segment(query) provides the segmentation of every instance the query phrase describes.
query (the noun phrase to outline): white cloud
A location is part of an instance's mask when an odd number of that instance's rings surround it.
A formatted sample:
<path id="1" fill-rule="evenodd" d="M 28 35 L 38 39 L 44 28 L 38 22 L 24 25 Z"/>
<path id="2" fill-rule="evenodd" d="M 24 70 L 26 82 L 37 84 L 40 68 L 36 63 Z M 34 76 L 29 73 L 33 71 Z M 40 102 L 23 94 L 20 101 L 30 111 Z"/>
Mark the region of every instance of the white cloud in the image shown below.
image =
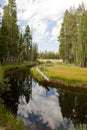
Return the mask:
<path id="1" fill-rule="evenodd" d="M 51 40 L 50 38 L 51 41 L 56 40 L 57 40 L 58 32 L 58 28 L 59 27 L 55 26 L 52 31 L 51 36 Z"/>
<path id="2" fill-rule="evenodd" d="M 46 33 L 47 29 L 47 21 L 45 19 L 41 19 L 41 16 L 40 18 L 39 14 L 34 15 L 29 21 L 28 24 L 30 25 L 32 33 L 34 34 L 32 34 L 33 36 L 33 40 L 37 42 L 38 42 L 43 39 L 47 36 L 47 31 Z"/>

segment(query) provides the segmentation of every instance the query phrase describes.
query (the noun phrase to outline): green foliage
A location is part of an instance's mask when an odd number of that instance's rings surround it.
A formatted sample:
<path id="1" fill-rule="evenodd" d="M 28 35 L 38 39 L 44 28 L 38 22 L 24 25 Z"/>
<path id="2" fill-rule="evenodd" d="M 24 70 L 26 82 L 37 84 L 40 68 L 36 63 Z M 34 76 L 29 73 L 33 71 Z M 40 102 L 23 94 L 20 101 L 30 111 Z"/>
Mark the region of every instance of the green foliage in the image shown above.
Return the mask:
<path id="1" fill-rule="evenodd" d="M 2 45 L 4 45 L 4 48 L 1 48 L 6 50 L 2 50 L 2 52 L 6 52 L 3 56 L 2 54 L 3 58 L 7 58 L 6 59 L 8 58 L 8 60 L 13 61 L 15 57 L 16 59 L 18 52 L 18 45 L 19 31 L 17 23 L 17 19 L 16 6 L 15 0 L 9 0 L 8 3 L 8 5 L 4 7 L 4 14 L 2 18 L 2 29 L 1 27 L 2 31 Z"/>
<path id="2" fill-rule="evenodd" d="M 0 104 L 0 128 L 3 127 L 1 128 L 5 128 L 5 130 L 24 130 L 22 122 L 21 122 L 14 117 L 16 116 L 13 116 L 10 112 L 6 110 L 4 105 Z"/>
<path id="3" fill-rule="evenodd" d="M 37 54 L 36 52 L 37 50 L 35 46 L 34 45 L 32 49 L 32 36 L 30 32 L 30 28 L 29 25 L 27 25 L 25 31 L 24 36 L 21 31 L 20 33 L 19 27 L 17 23 L 17 14 L 16 1 L 14 0 L 8 0 L 8 3 L 5 7 L 4 5 L 3 11 L 2 22 L 1 19 L 0 20 L 0 63 L 13 63 L 15 62 L 32 61 L 32 51 L 34 50 L 35 53 L 33 57 L 34 57 L 35 60 L 37 58 Z M 0 18 L 1 18 L 1 12 L 0 14 Z"/>
<path id="4" fill-rule="evenodd" d="M 86 10 L 84 5 L 83 2 L 81 6 L 80 4 L 76 11 L 74 8 L 73 8 L 68 11 L 67 9 L 65 12 L 64 17 L 62 25 L 60 32 L 59 40 L 60 42 L 60 46 L 59 50 L 60 52 L 60 56 L 66 64 L 67 63 L 75 63 L 75 64 L 80 66 L 83 67 L 87 67 L 87 28 L 86 30 L 87 26 L 87 10 Z"/>
<path id="5" fill-rule="evenodd" d="M 81 124 L 76 126 L 77 128 L 77 130 L 87 130 L 87 125 L 85 124 Z"/>
<path id="6" fill-rule="evenodd" d="M 6 85 L 8 81 L 8 79 L 5 79 L 4 76 L 4 72 L 2 68 L 0 66 L 0 97 L 2 93 L 6 90 L 8 90 L 9 86 L 10 85 Z"/>
<path id="7" fill-rule="evenodd" d="M 27 62 L 30 61 L 31 61 L 32 47 L 32 37 L 30 33 L 30 27 L 27 25 L 25 30 L 24 39 L 25 44 L 26 48 L 25 47 L 26 51 L 26 58 Z"/>
<path id="8" fill-rule="evenodd" d="M 32 44 L 32 55 L 31 53 L 32 58 L 31 56 L 32 61 L 36 61 L 38 57 L 38 48 L 37 44 Z"/>
<path id="9" fill-rule="evenodd" d="M 33 67 L 30 71 L 36 80 L 40 81 L 44 80 L 44 79 L 40 73 L 36 70 L 36 67 Z"/>

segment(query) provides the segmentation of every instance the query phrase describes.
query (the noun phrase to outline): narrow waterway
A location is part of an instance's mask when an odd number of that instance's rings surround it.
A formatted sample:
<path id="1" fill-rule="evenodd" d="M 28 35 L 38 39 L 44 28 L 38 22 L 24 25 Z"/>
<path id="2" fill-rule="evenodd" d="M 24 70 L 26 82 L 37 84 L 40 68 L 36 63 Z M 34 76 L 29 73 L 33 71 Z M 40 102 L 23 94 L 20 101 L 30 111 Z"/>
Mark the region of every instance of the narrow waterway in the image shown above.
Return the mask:
<path id="1" fill-rule="evenodd" d="M 9 82 L 11 85 L 9 91 L 5 92 L 2 96 L 7 107 L 9 109 L 13 112 L 12 113 L 16 115 L 18 119 L 22 120 L 26 129 L 27 130 L 76 130 L 76 124 L 85 123 L 87 123 L 87 90 L 72 88 L 67 88 L 61 87 L 57 85 L 53 86 L 51 85 L 47 86 L 41 85 L 32 78 L 32 77 L 27 70 L 23 70 L 25 71 L 18 71 L 7 74 L 8 79 L 9 77 Z"/>

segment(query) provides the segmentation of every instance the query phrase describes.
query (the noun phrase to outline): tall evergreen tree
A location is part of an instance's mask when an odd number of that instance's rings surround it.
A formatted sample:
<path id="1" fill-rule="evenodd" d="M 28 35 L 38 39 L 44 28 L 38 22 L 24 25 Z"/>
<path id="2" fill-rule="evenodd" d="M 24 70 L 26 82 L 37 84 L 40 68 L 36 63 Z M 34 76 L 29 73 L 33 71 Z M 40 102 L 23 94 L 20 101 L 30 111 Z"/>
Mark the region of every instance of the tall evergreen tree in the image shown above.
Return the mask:
<path id="1" fill-rule="evenodd" d="M 60 55 L 64 62 L 72 63 L 76 63 L 75 64 L 80 66 L 85 67 L 87 66 L 87 28 L 86 30 L 87 26 L 87 9 L 86 11 L 85 7 L 83 3 L 80 5 L 79 6 L 76 11 L 74 11 L 70 9 L 70 11 L 66 10 L 64 17 L 64 18 L 60 32 L 59 40 L 60 42 L 60 48 L 59 46 Z"/>
<path id="2" fill-rule="evenodd" d="M 18 45 L 19 31 L 17 23 L 17 19 L 16 6 L 15 0 L 8 0 L 8 5 L 4 7 L 4 14 L 2 20 L 2 28 L 3 42 L 3 43 L 7 44 L 5 46 L 9 47 L 7 48 L 8 54 L 7 56 L 9 60 L 10 57 L 10 61 L 11 61 L 17 58 L 18 50 Z"/>
<path id="3" fill-rule="evenodd" d="M 25 50 L 24 39 L 24 35 L 23 37 L 22 33 L 20 33 L 19 37 L 18 50 L 18 58 L 19 62 L 23 61 L 24 60 Z"/>
<path id="4" fill-rule="evenodd" d="M 0 62 L 3 63 L 5 58 L 7 54 L 7 47 L 6 42 L 3 42 L 4 39 L 5 41 L 5 37 L 3 36 L 3 32 L 5 35 L 6 31 L 5 26 L 2 30 L 2 24 L 1 11 L 0 13 Z"/>
<path id="5" fill-rule="evenodd" d="M 73 55 L 75 54 L 75 49 L 76 35 L 76 30 L 75 32 L 76 28 L 76 20 L 73 14 L 67 10 L 65 12 L 64 19 L 62 24 L 62 28 L 61 29 L 59 38 L 60 44 L 60 53 L 63 59 L 63 61 L 68 62 L 66 63 L 70 63 L 74 61 L 75 59 Z"/>
<path id="6" fill-rule="evenodd" d="M 25 31 L 24 38 L 24 42 L 26 46 L 26 59 L 27 61 L 31 61 L 32 49 L 32 37 L 30 32 L 30 28 L 29 25 L 27 25 Z"/>
<path id="7" fill-rule="evenodd" d="M 36 61 L 38 57 L 38 48 L 37 44 L 33 44 L 32 47 L 32 58 L 31 56 L 32 60 L 32 61 Z"/>
<path id="8" fill-rule="evenodd" d="M 86 30 L 87 26 L 87 11 L 85 11 L 83 15 L 82 14 L 81 19 L 78 27 L 79 29 L 79 37 L 78 41 L 79 47 L 79 56 L 78 54 L 79 58 L 79 62 L 80 66 L 84 67 L 87 66 L 87 28 Z"/>

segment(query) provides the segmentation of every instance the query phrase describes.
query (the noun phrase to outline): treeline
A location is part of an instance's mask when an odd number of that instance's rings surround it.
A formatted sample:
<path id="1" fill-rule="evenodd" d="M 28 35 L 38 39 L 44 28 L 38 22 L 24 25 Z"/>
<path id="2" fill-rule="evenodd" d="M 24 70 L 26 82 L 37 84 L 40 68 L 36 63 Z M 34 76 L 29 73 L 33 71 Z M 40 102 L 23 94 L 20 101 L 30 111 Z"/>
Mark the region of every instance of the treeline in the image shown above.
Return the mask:
<path id="1" fill-rule="evenodd" d="M 60 31 L 60 35 L 58 39 L 60 43 L 60 45 L 59 49 L 60 55 L 64 62 L 69 63 L 74 63 L 79 66 L 83 67 L 87 67 L 87 10 L 84 5 L 84 3 L 82 3 L 77 9 L 73 8 L 70 8 L 70 10 L 66 10 L 65 12 L 63 21 L 62 26 Z"/>
<path id="2" fill-rule="evenodd" d="M 32 44 L 32 36 L 31 34 L 29 25 L 26 26 L 25 32 L 23 35 L 21 31 L 20 33 L 20 29 L 17 23 L 18 23 L 17 18 L 17 9 L 15 0 L 8 0 L 8 5 L 6 6 L 4 6 L 3 10 L 3 14 L 0 24 L 0 63 L 4 63 L 11 62 L 9 63 L 28 61 L 35 61 L 37 57 L 38 49 L 37 45 L 36 44 Z M 0 13 L 0 17 L 1 19 L 1 15 Z"/>
<path id="3" fill-rule="evenodd" d="M 38 56 L 40 59 L 59 59 L 59 53 L 58 52 L 46 51 L 42 51 L 44 52 L 40 52 Z"/>

